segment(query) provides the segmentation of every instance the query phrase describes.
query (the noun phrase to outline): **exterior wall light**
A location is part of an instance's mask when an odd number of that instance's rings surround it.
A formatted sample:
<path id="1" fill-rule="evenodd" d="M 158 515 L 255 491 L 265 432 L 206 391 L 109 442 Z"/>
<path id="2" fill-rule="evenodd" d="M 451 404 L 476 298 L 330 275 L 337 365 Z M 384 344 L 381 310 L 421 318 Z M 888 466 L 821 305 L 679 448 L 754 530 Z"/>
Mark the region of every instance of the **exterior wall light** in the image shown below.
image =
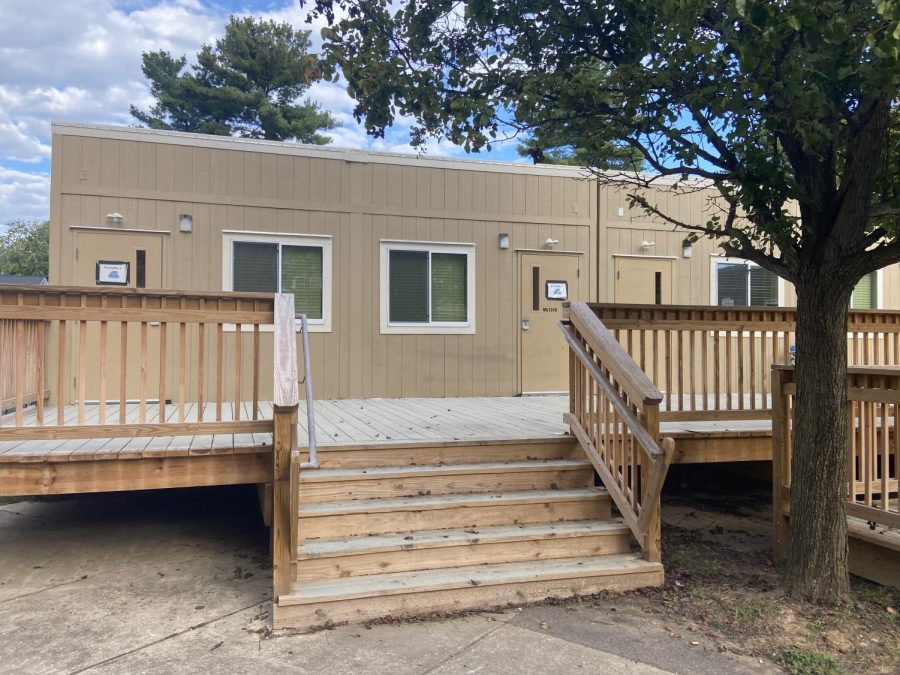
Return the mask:
<path id="1" fill-rule="evenodd" d="M 499 236 L 499 248 L 504 250 L 510 248 L 510 238 L 508 233 L 501 233 Z"/>
<path id="2" fill-rule="evenodd" d="M 179 219 L 179 229 L 181 232 L 188 233 L 192 232 L 192 215 L 188 214 L 180 214 Z"/>
<path id="3" fill-rule="evenodd" d="M 108 224 L 112 224 L 119 225 L 124 222 L 124 216 L 120 213 L 114 212 L 106 215 L 105 218 Z"/>
<path id="4" fill-rule="evenodd" d="M 692 241 L 685 239 L 682 244 L 682 254 L 683 258 L 692 258 Z"/>

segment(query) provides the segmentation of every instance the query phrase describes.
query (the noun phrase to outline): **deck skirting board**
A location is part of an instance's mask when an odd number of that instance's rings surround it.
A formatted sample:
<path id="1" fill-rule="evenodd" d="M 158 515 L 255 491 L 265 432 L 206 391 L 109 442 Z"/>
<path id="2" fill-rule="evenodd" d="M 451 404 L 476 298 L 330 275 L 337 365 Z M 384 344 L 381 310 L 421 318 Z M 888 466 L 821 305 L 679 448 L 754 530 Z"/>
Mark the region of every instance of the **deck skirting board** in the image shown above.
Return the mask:
<path id="1" fill-rule="evenodd" d="M 194 487 L 224 485 L 264 483 L 272 480 L 272 463 L 271 452 L 256 453 L 127 459 L 102 459 L 82 461 L 14 462 L 0 462 L 0 496 L 29 496 Z"/>

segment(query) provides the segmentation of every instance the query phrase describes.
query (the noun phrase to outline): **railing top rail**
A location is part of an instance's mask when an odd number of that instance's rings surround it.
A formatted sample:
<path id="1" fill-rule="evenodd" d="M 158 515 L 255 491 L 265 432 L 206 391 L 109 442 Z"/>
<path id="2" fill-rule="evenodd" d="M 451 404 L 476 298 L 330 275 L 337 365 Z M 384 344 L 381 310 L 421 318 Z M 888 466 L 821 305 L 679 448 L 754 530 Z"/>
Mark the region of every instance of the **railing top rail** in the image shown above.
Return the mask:
<path id="1" fill-rule="evenodd" d="M 662 393 L 603 324 L 586 303 L 574 302 L 569 306 L 569 319 L 590 347 L 600 358 L 604 366 L 633 402 L 643 405 L 657 405 L 663 401 Z"/>
<path id="2" fill-rule="evenodd" d="M 254 293 L 206 292 L 110 288 L 104 287 L 0 286 L 0 319 L 39 320 L 61 320 L 208 323 L 272 324 L 274 319 L 274 299 L 272 294 Z"/>
<path id="3" fill-rule="evenodd" d="M 20 294 L 39 296 L 46 295 L 132 296 L 137 297 L 170 298 L 201 298 L 206 300 L 223 298 L 230 299 L 267 301 L 271 304 L 273 300 L 273 293 L 220 291 L 205 291 L 166 289 L 154 289 L 107 286 L 25 285 L 2 284 L 0 288 L 0 296 L 16 296 Z"/>
<path id="4" fill-rule="evenodd" d="M 602 303 L 586 303 L 591 310 L 612 327 L 620 328 L 633 325 L 642 328 L 653 328 L 655 324 L 662 328 L 685 329 L 684 323 L 700 329 L 706 329 L 709 322 L 714 322 L 721 327 L 733 326 L 738 329 L 754 326 L 764 326 L 771 330 L 792 330 L 796 322 L 796 308 L 763 306 L 735 307 L 708 305 L 669 305 Z M 900 332 L 900 310 L 877 309 L 873 310 L 851 309 L 848 314 L 848 332 L 865 331 L 875 328 L 892 332 Z"/>

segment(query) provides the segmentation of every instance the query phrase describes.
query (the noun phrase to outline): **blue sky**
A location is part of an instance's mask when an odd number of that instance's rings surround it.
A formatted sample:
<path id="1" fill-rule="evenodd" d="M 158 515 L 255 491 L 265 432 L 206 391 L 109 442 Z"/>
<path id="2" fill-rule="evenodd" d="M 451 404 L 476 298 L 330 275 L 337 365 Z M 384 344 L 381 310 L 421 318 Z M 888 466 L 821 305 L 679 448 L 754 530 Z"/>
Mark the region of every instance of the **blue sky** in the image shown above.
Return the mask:
<path id="1" fill-rule="evenodd" d="M 310 27 L 305 22 L 305 12 L 295 0 L 93 0 L 1 0 L 0 5 L 0 205 L 0 228 L 11 219 L 47 218 L 49 206 L 50 121 L 59 120 L 109 124 L 134 124 L 128 110 L 131 103 L 145 108 L 153 102 L 140 69 L 142 51 L 163 49 L 191 57 L 199 47 L 220 35 L 229 15 L 253 15 L 289 22 L 299 28 L 312 28 L 315 46 L 321 24 Z M 343 126 L 331 133 L 334 145 L 410 153 L 408 120 L 398 120 L 385 139 L 370 139 L 352 117 L 353 102 L 340 84 L 315 83 L 308 94 L 333 113 Z M 504 143 L 482 156 L 517 161 L 514 143 Z M 466 155 L 462 149 L 435 141 L 425 149 L 429 155 Z"/>

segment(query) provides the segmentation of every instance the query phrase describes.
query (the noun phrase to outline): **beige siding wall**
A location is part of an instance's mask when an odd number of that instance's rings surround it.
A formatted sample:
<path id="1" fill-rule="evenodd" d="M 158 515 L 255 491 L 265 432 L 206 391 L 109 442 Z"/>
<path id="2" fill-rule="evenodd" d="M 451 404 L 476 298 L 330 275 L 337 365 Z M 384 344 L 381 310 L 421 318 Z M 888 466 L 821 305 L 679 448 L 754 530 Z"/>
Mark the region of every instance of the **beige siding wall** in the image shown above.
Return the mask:
<path id="1" fill-rule="evenodd" d="M 600 302 L 615 302 L 615 281 L 614 254 L 660 256 L 674 259 L 673 304 L 710 304 L 711 256 L 721 253 L 712 241 L 704 239 L 693 244 L 691 258 L 683 258 L 682 245 L 687 233 L 660 219 L 651 217 L 638 207 L 629 207 L 627 194 L 623 190 L 600 186 L 599 191 L 599 212 L 601 221 L 599 228 L 600 248 L 598 257 Z M 712 193 L 702 192 L 677 196 L 660 189 L 651 198 L 665 213 L 682 222 L 700 225 L 712 215 L 707 203 Z M 653 242 L 655 246 L 643 251 L 640 245 L 645 241 Z"/>
<path id="2" fill-rule="evenodd" d="M 600 186 L 598 190 L 598 210 L 600 221 L 598 228 L 599 248 L 597 259 L 599 300 L 603 302 L 615 302 L 615 276 L 613 256 L 617 254 L 674 257 L 675 273 L 673 296 L 673 304 L 712 304 L 712 259 L 723 254 L 717 244 L 709 239 L 702 239 L 693 244 L 691 258 L 683 258 L 682 243 L 687 233 L 659 219 L 649 217 L 639 208 L 630 208 L 625 191 Z M 715 194 L 711 191 L 679 196 L 661 190 L 654 194 L 655 203 L 666 213 L 683 222 L 701 225 L 712 215 L 708 200 Z M 881 270 L 878 303 L 881 309 L 900 309 L 900 265 L 893 265 Z M 796 306 L 796 294 L 791 283 L 781 281 L 783 306 Z M 639 247 L 642 241 L 655 242 L 655 246 L 645 251 Z"/>
<path id="3" fill-rule="evenodd" d="M 105 214 L 118 211 L 125 217 L 121 228 L 164 231 L 164 287 L 221 291 L 223 230 L 326 235 L 333 237 L 332 333 L 312 333 L 312 360 L 317 397 L 436 396 L 510 395 L 520 392 L 518 249 L 541 249 L 548 238 L 560 240 L 557 249 L 585 253 L 580 298 L 615 302 L 614 254 L 664 256 L 674 261 L 673 303 L 708 305 L 711 301 L 711 258 L 721 251 L 708 239 L 694 243 L 691 258 L 682 257 L 683 232 L 628 205 L 626 192 L 595 184 L 573 169 L 419 160 L 361 153 L 293 148 L 289 145 L 214 141 L 125 129 L 81 129 L 70 125 L 53 136 L 51 207 L 51 283 L 74 283 L 74 229 L 80 227 L 106 227 Z M 474 335 L 382 335 L 380 331 L 379 244 L 382 239 L 475 243 L 476 276 L 476 331 Z M 661 188 L 652 197 L 659 206 L 680 220 L 700 224 L 709 217 L 709 193 L 676 196 Z M 900 308 L 900 270 L 894 266 L 883 271 L 879 302 L 883 308 Z M 177 219 L 182 212 L 193 215 L 193 233 L 179 233 Z M 512 248 L 499 250 L 498 234 L 509 233 Z M 784 291 L 785 304 L 795 304 L 792 288 Z M 646 240 L 656 244 L 645 252 L 639 245 Z"/>
<path id="4" fill-rule="evenodd" d="M 198 290 L 222 290 L 222 235 L 224 230 L 329 235 L 333 237 L 332 333 L 311 333 L 312 363 L 317 397 L 430 396 L 511 395 L 519 392 L 518 347 L 517 248 L 541 248 L 547 238 L 559 239 L 559 248 L 590 253 L 596 246 L 596 191 L 576 175 L 535 175 L 487 170 L 417 166 L 414 160 L 401 164 L 349 161 L 291 154 L 70 135 L 54 134 L 51 284 L 74 282 L 73 227 L 106 227 L 105 214 L 119 211 L 124 217 L 123 229 L 164 230 L 164 286 Z M 476 333 L 472 335 L 381 335 L 379 327 L 379 241 L 384 239 L 475 243 L 476 276 Z M 590 265 L 579 292 L 582 298 L 596 298 L 596 271 Z M 182 212 L 193 215 L 193 233 L 178 233 L 177 218 Z M 501 232 L 510 233 L 511 249 L 501 251 L 497 240 Z"/>

